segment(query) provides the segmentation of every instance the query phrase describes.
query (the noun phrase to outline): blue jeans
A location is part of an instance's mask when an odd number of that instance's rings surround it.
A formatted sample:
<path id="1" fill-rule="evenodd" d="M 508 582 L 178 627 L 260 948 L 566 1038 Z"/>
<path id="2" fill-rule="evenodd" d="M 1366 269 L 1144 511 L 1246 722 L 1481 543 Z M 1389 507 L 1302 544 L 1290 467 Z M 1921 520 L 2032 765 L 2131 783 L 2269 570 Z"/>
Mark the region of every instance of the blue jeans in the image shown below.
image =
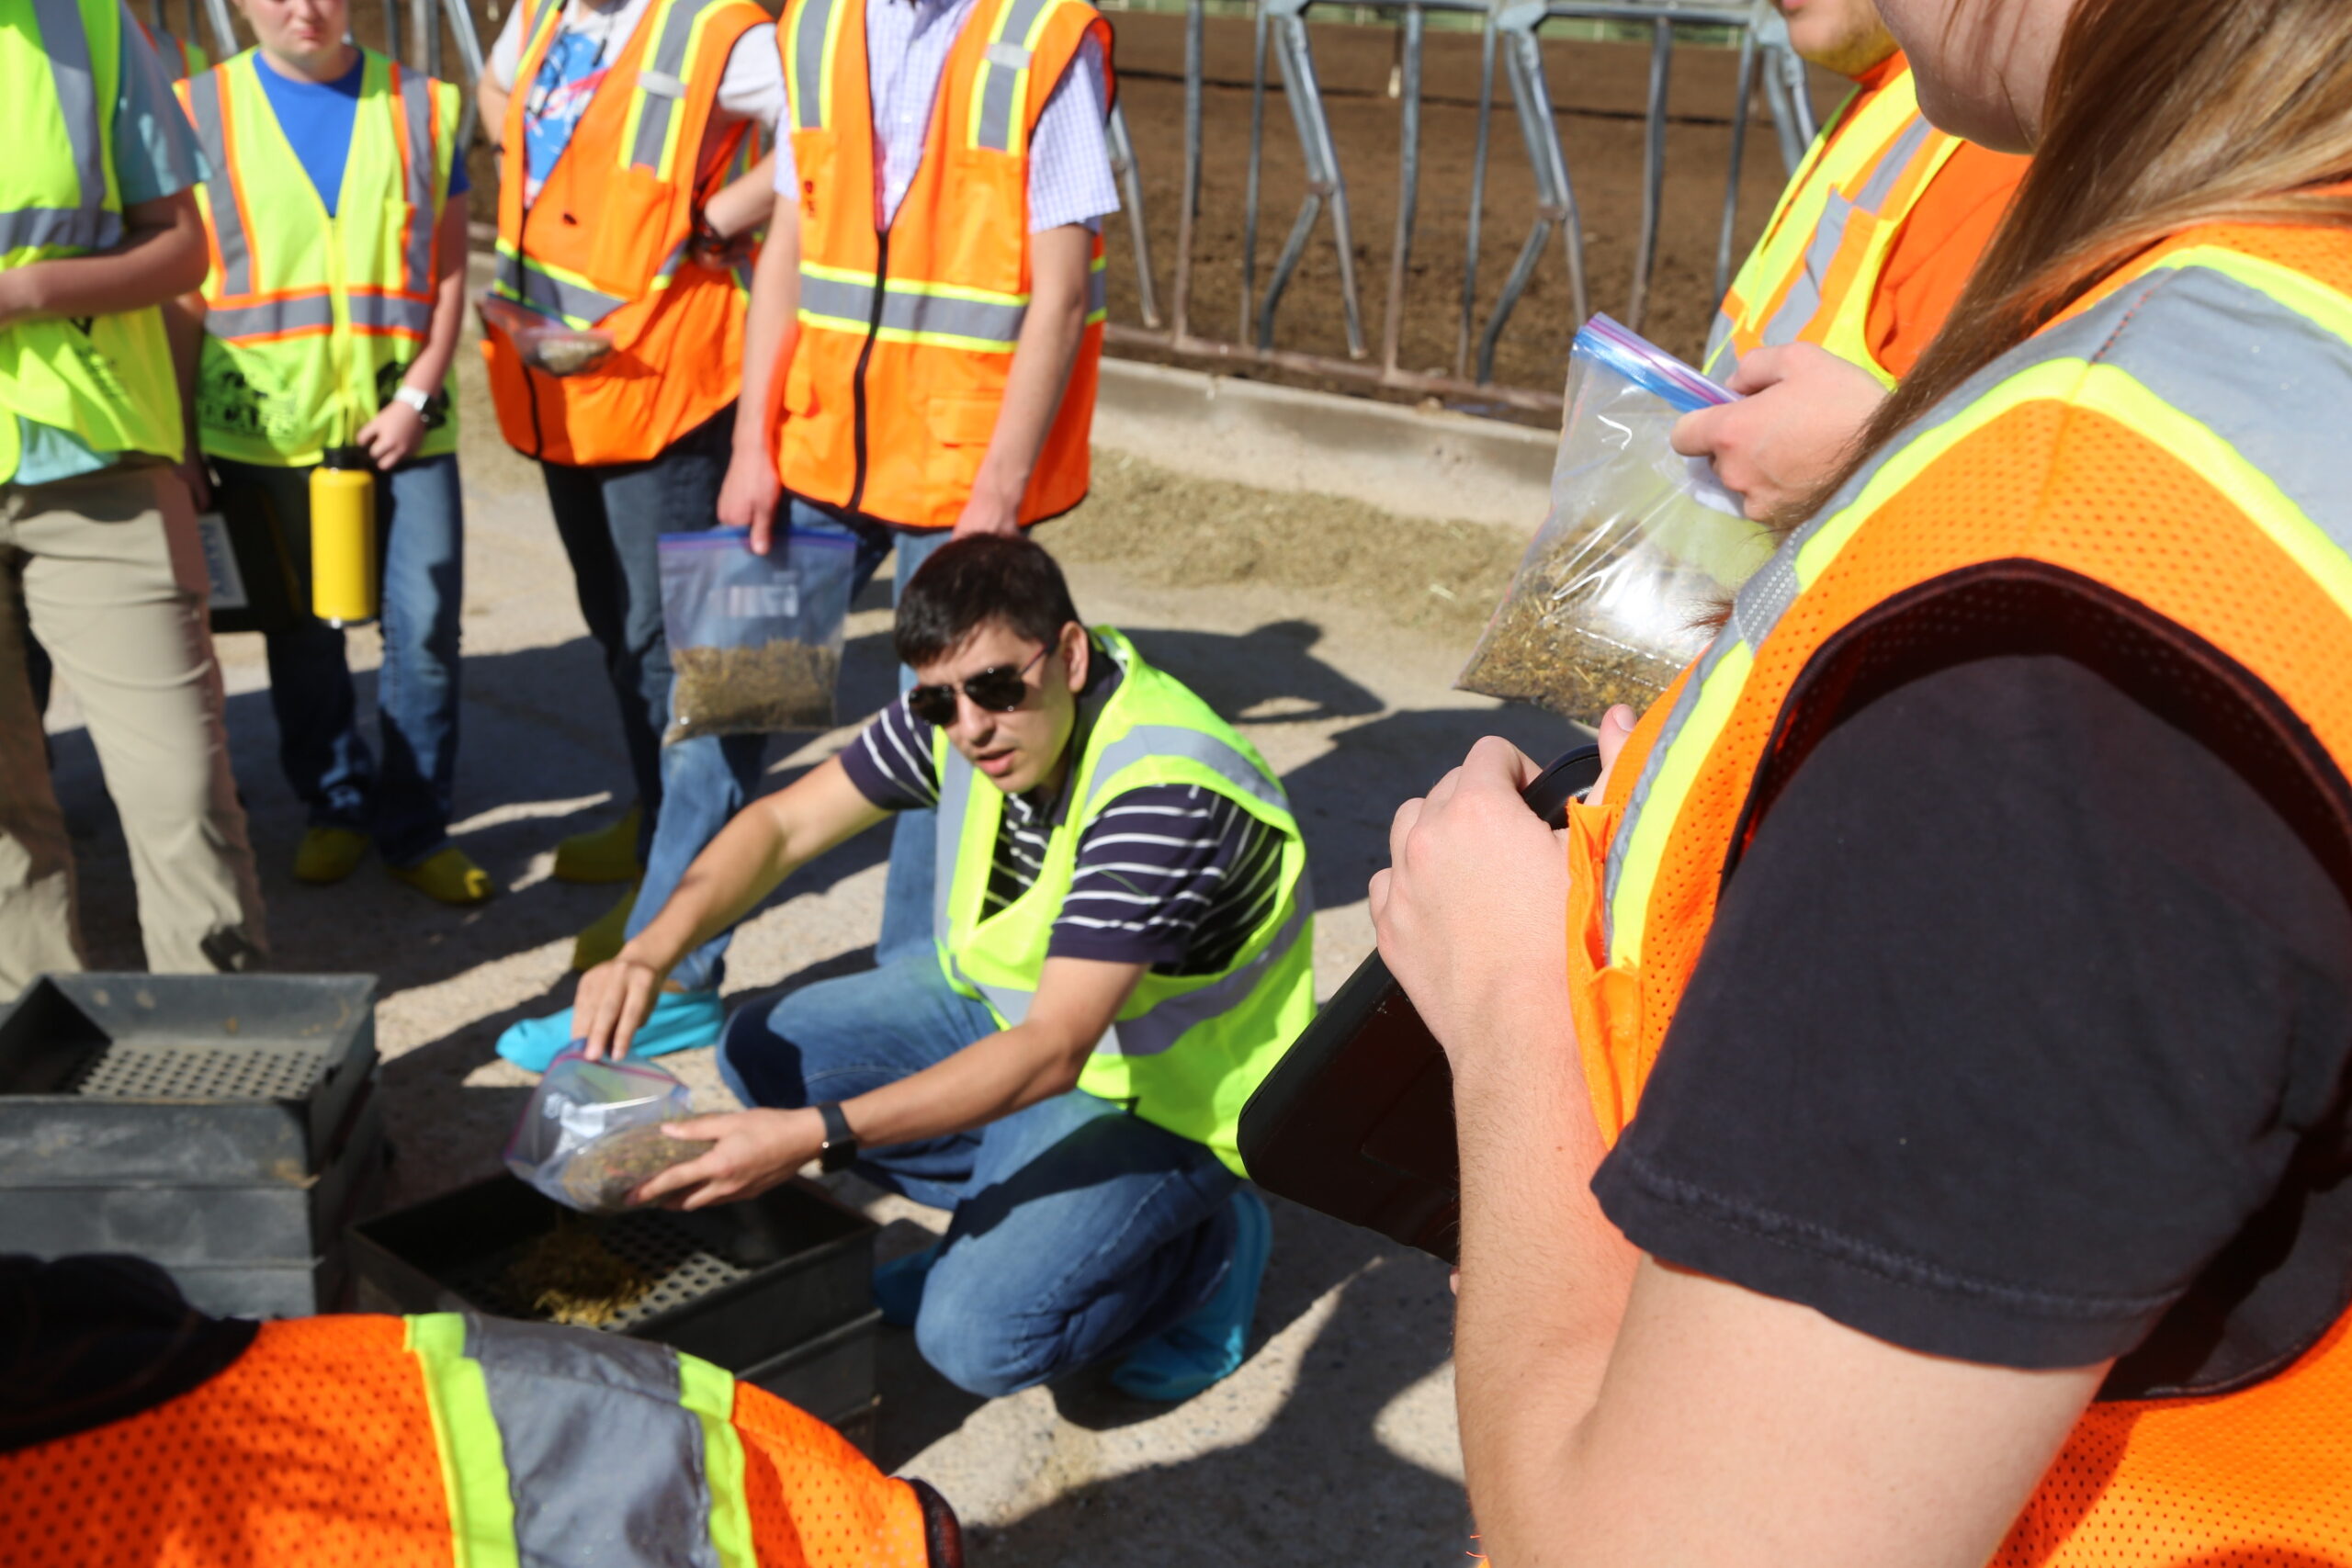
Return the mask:
<path id="1" fill-rule="evenodd" d="M 872 1180 L 921 1202 L 954 1211 L 940 1256 L 925 1287 L 915 1332 L 923 1357 L 948 1380 L 982 1397 L 1002 1396 L 1119 1352 L 1181 1320 L 1206 1302 L 1230 1268 L 1237 1238 L 1227 1201 L 1238 1180 L 1206 1147 L 1136 1118 L 1112 1102 L 1075 1090 L 1014 1113 L 974 1132 L 864 1152 L 856 1168 Z M 850 1099 L 931 1066 L 998 1029 L 987 1009 L 949 987 L 934 955 L 926 954 L 740 1008 L 729 1021 L 718 1058 L 722 1077 L 746 1104 L 793 1108 Z"/>
<path id="2" fill-rule="evenodd" d="M 376 479 L 377 517 L 383 552 L 380 622 L 385 651 L 377 686 L 381 766 L 360 731 L 343 631 L 313 619 L 265 638 L 282 772 L 315 826 L 368 832 L 389 864 L 413 867 L 447 843 L 458 734 L 460 615 L 462 601 L 462 502 L 457 458 L 447 455 L 414 460 Z M 310 599 L 310 468 L 272 468 L 216 459 L 223 509 L 265 506 L 274 513 L 295 575 L 300 605 Z"/>
<path id="3" fill-rule="evenodd" d="M 899 812 L 894 822 L 881 928 L 876 945 L 876 963 L 881 965 L 917 956 L 929 960 L 932 951 L 935 872 L 936 811 L 926 808 Z M 907 583 L 924 561 L 953 535 L 944 529 L 926 532 L 900 531 L 897 536 L 898 558 L 894 569 L 894 604 L 903 596 Z M 912 669 L 900 665 L 899 685 L 902 693 L 915 684 Z"/>
<path id="4" fill-rule="evenodd" d="M 694 861 L 756 791 L 766 737 L 758 735 L 700 738 L 667 746 L 657 745 L 661 805 L 644 859 L 646 874 L 624 935 L 633 938 L 657 916 Z M 862 518 L 843 520 L 797 499 L 788 502 L 786 523 L 791 529 L 851 536 L 858 547 L 852 593 L 861 591 L 894 547 L 900 552 L 896 581 L 910 577 L 910 553 L 918 563 L 944 536 L 905 532 Z M 721 931 L 688 955 L 671 973 L 671 980 L 688 991 L 718 987 L 724 981 L 724 956 L 732 933 Z M 911 937 L 928 953 L 931 932 L 931 837 L 926 830 L 909 855 L 921 854 L 920 883 L 912 887 L 919 919 Z M 895 839 L 884 919 L 884 942 L 891 939 L 893 909 L 906 906 L 899 895 L 900 843 Z M 661 653 L 665 675 L 663 723 L 667 725 L 666 645 Z"/>

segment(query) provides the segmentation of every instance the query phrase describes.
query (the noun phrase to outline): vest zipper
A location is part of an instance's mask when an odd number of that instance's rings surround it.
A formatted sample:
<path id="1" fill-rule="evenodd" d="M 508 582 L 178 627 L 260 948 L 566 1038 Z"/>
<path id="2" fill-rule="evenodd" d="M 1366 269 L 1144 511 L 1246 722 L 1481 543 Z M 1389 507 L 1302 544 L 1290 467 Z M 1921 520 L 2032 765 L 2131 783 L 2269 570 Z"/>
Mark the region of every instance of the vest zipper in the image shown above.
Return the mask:
<path id="1" fill-rule="evenodd" d="M 854 479 L 843 511 L 854 515 L 859 510 L 867 476 L 867 370 L 882 318 L 887 288 L 889 235 L 887 225 L 876 228 L 877 255 L 868 331 L 856 363 L 853 379 Z"/>

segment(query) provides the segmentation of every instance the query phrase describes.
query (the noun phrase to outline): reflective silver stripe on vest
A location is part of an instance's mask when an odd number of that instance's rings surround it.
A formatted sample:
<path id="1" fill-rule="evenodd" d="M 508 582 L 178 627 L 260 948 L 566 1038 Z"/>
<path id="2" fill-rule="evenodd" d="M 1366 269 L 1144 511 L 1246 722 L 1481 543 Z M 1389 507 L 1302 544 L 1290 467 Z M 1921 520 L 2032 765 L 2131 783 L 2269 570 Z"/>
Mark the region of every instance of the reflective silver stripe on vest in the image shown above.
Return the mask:
<path id="1" fill-rule="evenodd" d="M 954 336 L 1010 349 L 1018 342 L 1027 306 L 979 301 L 911 291 L 908 286 L 894 284 L 885 288 L 880 330 Z M 817 274 L 804 268 L 800 276 L 800 309 L 813 314 L 851 323 L 862 332 L 873 317 L 874 288 L 870 282 L 844 280 Z"/>
<path id="2" fill-rule="evenodd" d="M 684 76 L 687 52 L 696 20 L 714 0 L 674 0 L 668 9 L 649 65 L 640 63 L 637 85 L 640 113 L 629 159 L 632 166 L 658 172 L 675 100 L 684 90 Z"/>
<path id="3" fill-rule="evenodd" d="M 794 126 L 803 130 L 821 128 L 825 37 L 834 6 L 842 0 L 807 0 L 795 20 L 795 73 L 789 85 Z"/>
<path id="4" fill-rule="evenodd" d="M 431 293 L 436 209 L 436 123 L 430 77 L 394 64 L 390 67 L 399 80 L 402 133 L 405 141 L 406 198 L 413 215 L 404 250 L 405 290 L 411 294 Z M 354 314 L 357 319 L 358 304 L 355 300 Z"/>
<path id="5" fill-rule="evenodd" d="M 435 301 L 385 295 L 354 294 L 348 300 L 349 321 L 354 327 L 383 332 L 404 332 L 422 335 L 429 333 Z"/>
<path id="6" fill-rule="evenodd" d="M 538 311 L 571 321 L 583 321 L 592 325 L 628 303 L 626 299 L 561 280 L 526 263 L 521 269 L 519 299 Z"/>
<path id="7" fill-rule="evenodd" d="M 1645 807 L 1674 740 L 1687 726 L 1708 676 L 1736 646 L 1760 647 L 1799 594 L 1796 558 L 1806 544 L 1856 500 L 1899 451 L 1966 412 L 2009 379 L 2041 363 L 2072 359 L 2109 366 L 2132 377 L 2154 396 L 2210 429 L 2262 473 L 2341 549 L 2352 554 L 2352 490 L 2346 487 L 2336 447 L 2340 389 L 2352 384 L 2352 344 L 2263 292 L 2214 268 L 2194 265 L 2156 271 L 2134 280 L 2092 309 L 2040 334 L 1980 371 L 1898 441 L 1878 454 L 1788 540 L 1738 593 L 1729 625 L 1709 647 L 1649 751 L 1610 847 L 1603 908 L 1607 938 L 1613 943 L 1613 905 L 1634 819 Z"/>
<path id="8" fill-rule="evenodd" d="M 1266 778 L 1246 756 L 1212 735 L 1177 725 L 1138 725 L 1102 749 L 1091 763 L 1092 790 L 1084 810 L 1089 816 L 1102 801 L 1106 788 L 1125 768 L 1151 757 L 1181 758 L 1202 765 L 1250 796 L 1288 817 L 1291 808 L 1279 786 Z"/>
<path id="9" fill-rule="evenodd" d="M 1014 94 L 1021 70 L 997 57 L 995 44 L 1023 45 L 1037 17 L 1056 0 L 1011 0 L 981 68 L 981 108 L 975 146 L 1009 152 L 1013 145 Z"/>
<path id="10" fill-rule="evenodd" d="M 254 286 L 251 250 L 243 226 L 226 143 L 221 73 L 209 72 L 190 80 L 188 85 L 196 131 L 212 168 L 205 186 L 215 242 L 220 254 L 222 274 L 219 292 L 230 298 L 252 293 Z"/>
<path id="11" fill-rule="evenodd" d="M 508 1471 L 517 1560 L 526 1568 L 594 1563 L 599 1568 L 721 1568 L 709 1531 L 711 1499 L 700 1418 L 683 1404 L 676 1351 L 626 1337 L 466 1314 L 464 1354 L 480 1364 Z"/>
<path id="12" fill-rule="evenodd" d="M 334 325 L 331 296 L 322 291 L 312 295 L 272 300 L 251 306 L 209 306 L 204 325 L 209 335 L 230 342 L 263 338 L 306 329 L 327 330 Z"/>
<path id="13" fill-rule="evenodd" d="M 1855 213 L 1880 214 L 1905 171 L 1934 131 L 1924 119 L 1916 117 L 1878 162 L 1859 192 L 1851 198 L 1834 187 L 1828 192 L 1823 213 L 1805 251 L 1801 273 L 1781 308 L 1767 323 L 1759 338 L 1763 345 L 1778 345 L 1796 341 L 1822 307 L 1822 288 L 1842 247 Z"/>
<path id="14" fill-rule="evenodd" d="M 76 0 L 31 0 L 68 141 L 78 186 L 78 202 L 74 209 L 26 208 L 0 214 L 0 229 L 10 249 L 36 243 L 98 250 L 116 243 L 121 236 L 120 216 L 107 209 L 106 140 L 88 38 Z M 121 25 L 133 25 L 125 11 Z M 37 237 L 20 239 L 20 232 Z"/>

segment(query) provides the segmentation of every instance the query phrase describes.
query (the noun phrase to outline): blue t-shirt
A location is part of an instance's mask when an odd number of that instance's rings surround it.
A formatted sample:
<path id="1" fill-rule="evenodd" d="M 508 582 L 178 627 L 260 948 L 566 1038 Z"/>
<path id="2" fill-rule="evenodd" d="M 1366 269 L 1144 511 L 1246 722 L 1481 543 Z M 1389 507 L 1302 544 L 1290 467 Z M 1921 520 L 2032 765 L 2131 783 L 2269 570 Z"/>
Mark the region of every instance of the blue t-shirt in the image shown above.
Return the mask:
<path id="1" fill-rule="evenodd" d="M 366 69 L 365 56 L 356 56 L 351 69 L 334 82 L 316 83 L 289 77 L 272 65 L 266 54 L 256 53 L 257 76 L 283 131 L 331 217 L 335 216 Z M 470 188 L 463 158 L 453 159 L 448 194 L 454 197 Z"/>

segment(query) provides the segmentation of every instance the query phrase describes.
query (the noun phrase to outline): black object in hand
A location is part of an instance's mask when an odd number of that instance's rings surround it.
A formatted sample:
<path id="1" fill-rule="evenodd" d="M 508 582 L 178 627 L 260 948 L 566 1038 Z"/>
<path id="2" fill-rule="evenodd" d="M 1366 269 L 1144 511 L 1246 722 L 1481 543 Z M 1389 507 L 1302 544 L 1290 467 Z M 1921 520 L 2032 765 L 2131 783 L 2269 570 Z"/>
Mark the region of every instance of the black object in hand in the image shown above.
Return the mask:
<path id="1" fill-rule="evenodd" d="M 1238 1131 L 1240 1153 L 1252 1179 L 1263 1189 L 1453 1262 L 1459 1242 L 1459 1171 L 1450 1070 L 1442 1050 L 1377 953 L 1371 953 L 1313 1020 L 1244 1107 Z M 1555 829 L 1564 823 L 1567 804 L 1591 784 L 1601 771 L 1598 747 L 1588 743 L 1563 754 L 1521 793 L 1530 808 Z"/>

